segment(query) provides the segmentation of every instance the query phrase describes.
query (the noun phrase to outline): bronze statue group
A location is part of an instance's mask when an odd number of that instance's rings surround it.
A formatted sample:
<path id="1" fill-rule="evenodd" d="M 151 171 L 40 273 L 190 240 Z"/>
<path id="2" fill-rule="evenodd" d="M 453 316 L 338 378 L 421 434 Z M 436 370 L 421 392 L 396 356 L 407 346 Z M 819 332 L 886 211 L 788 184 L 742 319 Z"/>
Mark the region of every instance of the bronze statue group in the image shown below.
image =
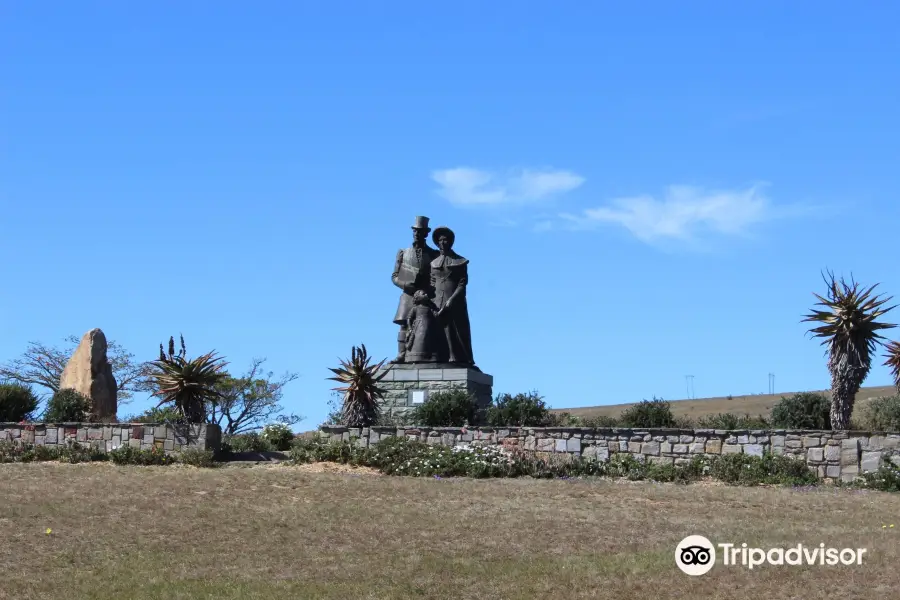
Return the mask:
<path id="1" fill-rule="evenodd" d="M 392 280 L 402 291 L 394 322 L 401 326 L 398 338 L 398 354 L 393 363 L 445 363 L 475 368 L 466 295 L 468 279 L 468 260 L 452 250 L 456 234 L 447 227 L 436 227 L 431 237 L 436 248 L 430 247 L 426 241 L 431 230 L 428 217 L 418 216 L 413 227 L 413 245 L 397 252 Z"/>

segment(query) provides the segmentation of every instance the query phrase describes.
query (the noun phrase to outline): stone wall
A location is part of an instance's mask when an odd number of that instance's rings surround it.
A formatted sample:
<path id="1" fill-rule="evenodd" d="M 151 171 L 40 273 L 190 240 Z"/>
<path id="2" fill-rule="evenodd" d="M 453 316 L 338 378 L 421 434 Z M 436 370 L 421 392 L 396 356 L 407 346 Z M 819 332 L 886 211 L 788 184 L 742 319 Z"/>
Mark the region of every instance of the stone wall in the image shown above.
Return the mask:
<path id="1" fill-rule="evenodd" d="M 215 451 L 219 451 L 221 440 L 221 430 L 219 426 L 206 424 L 186 425 L 135 423 L 96 424 L 90 423 L 63 423 L 55 424 L 33 423 L 0 423 L 0 440 L 10 440 L 37 445 L 65 445 L 72 441 L 84 445 L 92 445 L 106 452 L 126 445 L 139 449 L 161 448 L 168 453 L 178 452 L 187 447 Z"/>
<path id="2" fill-rule="evenodd" d="M 329 440 L 348 440 L 357 436 L 360 444 L 366 446 L 389 436 L 399 436 L 445 446 L 468 445 L 501 445 L 530 451 L 567 454 L 606 460 L 614 453 L 629 453 L 639 458 L 666 464 L 682 464 L 697 455 L 745 454 L 761 457 L 764 452 L 789 455 L 804 459 L 809 467 L 821 478 L 851 481 L 864 472 L 876 470 L 888 461 L 900 467 L 900 433 L 811 431 L 803 430 L 726 431 L 722 430 L 548 428 L 469 428 L 377 427 L 357 429 L 343 427 L 323 426 L 318 433 Z"/>
<path id="3" fill-rule="evenodd" d="M 435 363 L 411 363 L 409 364 L 392 364 L 385 368 L 385 376 L 378 385 L 384 390 L 384 406 L 391 415 L 401 416 L 414 409 L 416 405 L 424 403 L 432 393 L 445 391 L 462 390 L 472 395 L 480 407 L 488 407 L 492 401 L 493 376 L 472 368 L 463 368 Z"/>

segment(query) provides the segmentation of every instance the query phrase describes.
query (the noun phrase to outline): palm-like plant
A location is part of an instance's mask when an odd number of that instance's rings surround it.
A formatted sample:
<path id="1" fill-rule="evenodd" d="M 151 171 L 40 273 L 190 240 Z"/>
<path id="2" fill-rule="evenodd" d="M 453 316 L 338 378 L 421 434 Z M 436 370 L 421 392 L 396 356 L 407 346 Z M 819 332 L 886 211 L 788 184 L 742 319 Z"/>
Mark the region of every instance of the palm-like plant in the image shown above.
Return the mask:
<path id="1" fill-rule="evenodd" d="M 381 402 L 386 391 L 378 385 L 388 372 L 381 370 L 387 359 L 370 366 L 370 359 L 364 344 L 360 347 L 353 346 L 350 360 L 340 360 L 341 368 L 328 368 L 337 376 L 328 378 L 345 385 L 333 389 L 343 393 L 343 401 L 341 413 L 341 420 L 343 425 L 355 427 L 365 427 L 377 423 L 380 416 Z"/>
<path id="2" fill-rule="evenodd" d="M 893 341 L 886 345 L 886 357 L 887 359 L 884 365 L 890 368 L 896 386 L 900 393 L 900 342 Z"/>
<path id="3" fill-rule="evenodd" d="M 837 282 L 832 272 L 822 276 L 828 287 L 827 297 L 814 294 L 819 301 L 813 311 L 802 320 L 821 324 L 809 330 L 813 336 L 823 338 L 822 344 L 828 346 L 828 366 L 831 376 L 831 387 L 832 395 L 830 417 L 833 430 L 844 430 L 848 428 L 856 394 L 871 369 L 872 357 L 876 347 L 884 338 L 877 331 L 895 327 L 894 324 L 880 322 L 876 320 L 895 307 L 883 307 L 891 298 L 883 298 L 872 294 L 877 284 L 863 290 L 852 278 L 849 284 L 842 278 Z"/>
<path id="4" fill-rule="evenodd" d="M 214 351 L 192 359 L 187 359 L 184 338 L 180 336 L 181 349 L 176 355 L 174 337 L 170 338 L 167 355 L 161 343 L 159 359 L 150 363 L 151 369 L 150 376 L 155 388 L 153 395 L 161 399 L 157 407 L 170 403 L 180 415 L 190 423 L 201 423 L 205 420 L 207 402 L 215 400 L 219 394 L 215 386 L 226 374 L 223 369 L 227 364 L 223 358 L 217 357 Z"/>

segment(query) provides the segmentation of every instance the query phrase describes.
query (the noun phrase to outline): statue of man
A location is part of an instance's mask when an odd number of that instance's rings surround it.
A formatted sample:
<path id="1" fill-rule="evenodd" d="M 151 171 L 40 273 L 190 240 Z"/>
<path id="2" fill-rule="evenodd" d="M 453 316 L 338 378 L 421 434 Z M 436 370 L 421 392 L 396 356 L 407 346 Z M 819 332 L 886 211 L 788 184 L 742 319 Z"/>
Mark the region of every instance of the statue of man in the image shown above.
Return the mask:
<path id="1" fill-rule="evenodd" d="M 392 281 L 402 292 L 393 322 L 401 327 L 398 336 L 398 355 L 393 362 L 401 363 L 406 361 L 406 349 L 409 314 L 414 305 L 413 297 L 416 291 L 425 291 L 430 298 L 434 295 L 431 287 L 430 264 L 439 254 L 437 250 L 428 246 L 426 241 L 428 234 L 431 230 L 428 225 L 429 219 L 423 216 L 417 216 L 412 227 L 413 237 L 412 246 L 398 251 L 392 276 Z"/>

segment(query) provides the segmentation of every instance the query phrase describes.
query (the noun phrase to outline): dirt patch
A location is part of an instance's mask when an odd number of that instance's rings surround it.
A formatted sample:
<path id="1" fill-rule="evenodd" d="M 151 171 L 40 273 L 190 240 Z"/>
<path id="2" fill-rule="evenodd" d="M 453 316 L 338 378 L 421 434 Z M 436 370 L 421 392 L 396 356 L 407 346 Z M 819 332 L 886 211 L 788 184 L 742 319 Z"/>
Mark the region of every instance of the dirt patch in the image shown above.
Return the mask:
<path id="1" fill-rule="evenodd" d="M 376 469 L 368 467 L 360 467 L 337 463 L 327 462 L 318 462 L 314 463 L 301 465 L 289 465 L 285 464 L 281 465 L 273 466 L 273 468 L 294 470 L 306 473 L 335 473 L 361 475 L 373 475 L 384 476 L 381 472 Z"/>

